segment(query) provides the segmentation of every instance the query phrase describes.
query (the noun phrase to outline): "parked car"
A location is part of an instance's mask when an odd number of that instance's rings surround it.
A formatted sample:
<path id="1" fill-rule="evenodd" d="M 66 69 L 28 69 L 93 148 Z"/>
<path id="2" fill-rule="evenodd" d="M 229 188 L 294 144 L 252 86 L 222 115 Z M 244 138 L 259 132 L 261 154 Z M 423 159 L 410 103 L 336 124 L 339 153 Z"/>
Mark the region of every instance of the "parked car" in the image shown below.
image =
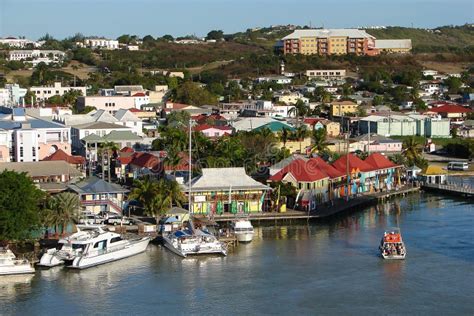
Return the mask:
<path id="1" fill-rule="evenodd" d="M 126 225 L 133 225 L 134 223 L 134 222 L 131 218 L 125 217 L 123 217 L 117 214 L 109 214 L 107 220 L 106 219 L 107 224 L 112 225 L 121 225 L 119 224 Z"/>
<path id="2" fill-rule="evenodd" d="M 104 223 L 104 219 L 97 216 L 93 214 L 85 214 L 79 218 L 79 224 L 87 224 L 91 225 L 96 224 L 102 224 Z"/>

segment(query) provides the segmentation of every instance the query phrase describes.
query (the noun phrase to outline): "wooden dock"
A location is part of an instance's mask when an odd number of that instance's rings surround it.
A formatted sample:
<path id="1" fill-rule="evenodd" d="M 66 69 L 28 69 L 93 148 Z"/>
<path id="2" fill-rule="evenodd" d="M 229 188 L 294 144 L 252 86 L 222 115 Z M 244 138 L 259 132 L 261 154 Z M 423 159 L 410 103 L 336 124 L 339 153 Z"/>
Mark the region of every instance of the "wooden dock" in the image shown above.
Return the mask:
<path id="1" fill-rule="evenodd" d="M 280 222 L 286 222 L 291 224 L 292 221 L 300 221 L 305 220 L 320 219 L 340 214 L 359 210 L 363 207 L 369 206 L 394 196 L 404 195 L 421 190 L 416 186 L 408 185 L 401 188 L 388 191 L 373 193 L 368 193 L 353 197 L 348 200 L 342 198 L 317 206 L 316 209 L 308 211 L 304 211 L 289 209 L 285 212 L 272 212 L 252 213 L 248 214 L 249 220 L 258 224 L 266 222 L 276 224 Z M 230 222 L 236 219 L 235 214 L 227 214 L 217 215 L 217 214 L 213 216 L 212 220 L 221 223 Z M 196 218 L 205 217 L 204 215 L 195 215 Z"/>
<path id="2" fill-rule="evenodd" d="M 423 183 L 422 188 L 428 191 L 435 191 L 450 194 L 462 196 L 468 196 L 466 197 L 474 196 L 474 189 L 473 187 L 468 185 L 450 184 L 424 184 Z"/>

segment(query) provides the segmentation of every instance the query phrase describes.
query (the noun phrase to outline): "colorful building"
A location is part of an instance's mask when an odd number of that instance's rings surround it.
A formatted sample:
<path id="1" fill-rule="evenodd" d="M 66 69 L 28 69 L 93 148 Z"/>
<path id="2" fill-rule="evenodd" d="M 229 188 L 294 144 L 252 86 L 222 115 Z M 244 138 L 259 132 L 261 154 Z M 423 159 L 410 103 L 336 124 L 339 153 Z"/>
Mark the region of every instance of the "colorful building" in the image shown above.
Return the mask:
<path id="1" fill-rule="evenodd" d="M 192 179 L 191 186 L 191 195 L 192 201 L 191 208 L 191 212 L 195 214 L 249 213 L 254 212 L 261 212 L 264 207 L 264 202 L 268 192 L 271 188 L 256 181 L 247 175 L 244 168 L 202 168 L 202 175 Z M 183 191 L 189 195 L 189 188 L 188 183 L 183 185 Z"/>
<path id="2" fill-rule="evenodd" d="M 351 101 L 338 101 L 336 102 L 331 102 L 330 107 L 330 113 L 332 117 L 349 116 L 357 114 L 358 108 L 358 104 Z"/>

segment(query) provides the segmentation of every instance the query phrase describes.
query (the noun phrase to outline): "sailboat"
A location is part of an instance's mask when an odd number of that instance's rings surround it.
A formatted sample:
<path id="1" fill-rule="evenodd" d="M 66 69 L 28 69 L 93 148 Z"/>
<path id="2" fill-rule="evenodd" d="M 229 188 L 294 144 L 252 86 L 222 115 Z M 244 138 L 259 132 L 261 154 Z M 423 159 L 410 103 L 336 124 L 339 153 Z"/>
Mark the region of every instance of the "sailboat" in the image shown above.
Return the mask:
<path id="1" fill-rule="evenodd" d="M 189 153 L 188 198 L 188 209 L 189 219 L 187 228 L 163 234 L 163 238 L 164 246 L 174 253 L 182 257 L 187 257 L 188 255 L 211 254 L 220 254 L 226 256 L 227 254 L 227 249 L 225 244 L 221 242 L 213 235 L 209 232 L 194 228 L 191 211 L 192 203 L 192 194 L 191 196 L 192 186 L 191 182 L 192 178 L 192 150 L 191 119 L 189 122 Z"/>

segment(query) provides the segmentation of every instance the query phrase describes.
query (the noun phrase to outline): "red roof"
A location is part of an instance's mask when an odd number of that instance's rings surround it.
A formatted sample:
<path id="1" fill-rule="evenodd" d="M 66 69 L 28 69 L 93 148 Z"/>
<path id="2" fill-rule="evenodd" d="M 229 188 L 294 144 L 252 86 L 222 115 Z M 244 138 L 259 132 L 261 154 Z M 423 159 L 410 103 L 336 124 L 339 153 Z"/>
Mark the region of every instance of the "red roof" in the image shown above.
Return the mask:
<path id="1" fill-rule="evenodd" d="M 433 108 L 430 110 L 431 112 L 442 113 L 469 113 L 473 111 L 469 109 L 459 105 L 449 104 L 447 104 L 442 106 Z"/>
<path id="2" fill-rule="evenodd" d="M 205 123 L 207 119 L 211 120 L 226 121 L 227 121 L 227 119 L 219 114 L 215 114 L 217 113 L 209 115 L 203 114 L 201 114 L 193 116 L 192 117 L 196 122 L 201 123 Z"/>
<path id="3" fill-rule="evenodd" d="M 121 149 L 120 152 L 125 152 L 132 153 L 135 151 L 130 147 L 125 147 Z"/>
<path id="4" fill-rule="evenodd" d="M 141 110 L 136 108 L 130 108 L 129 111 L 133 113 L 134 113 L 145 112 Z"/>
<path id="5" fill-rule="evenodd" d="M 134 97 L 142 97 L 146 96 L 146 94 L 142 92 L 138 92 L 132 95 Z"/>
<path id="6" fill-rule="evenodd" d="M 314 125 L 318 122 L 326 120 L 322 118 L 305 118 L 304 121 L 305 124 Z"/>
<path id="7" fill-rule="evenodd" d="M 367 157 L 364 161 L 372 166 L 376 169 L 380 169 L 393 168 L 397 166 L 383 155 L 379 153 L 373 153 Z"/>
<path id="8" fill-rule="evenodd" d="M 324 172 L 332 179 L 336 178 L 343 177 L 347 174 L 346 173 L 338 170 L 326 162 L 321 158 L 319 157 L 314 157 L 316 158 L 311 158 L 310 161 L 317 163 L 319 168 Z"/>
<path id="9" fill-rule="evenodd" d="M 133 165 L 143 168 L 146 168 L 158 171 L 161 169 L 161 160 L 153 154 L 139 152 L 141 153 L 135 153 L 132 160 L 131 160 L 130 164 Z"/>
<path id="10" fill-rule="evenodd" d="M 166 171 L 172 171 L 173 169 L 177 171 L 188 171 L 189 169 L 189 157 L 187 153 L 185 152 L 180 152 L 179 155 L 181 158 L 181 163 L 173 168 L 173 167 L 168 164 L 165 163 L 165 167 L 164 167 Z"/>
<path id="11" fill-rule="evenodd" d="M 341 157 L 332 164 L 333 167 L 342 172 L 346 173 L 347 167 L 347 157 L 349 156 L 349 167 L 351 174 L 355 170 L 359 170 L 363 172 L 365 172 L 375 170 L 375 168 L 366 162 L 362 160 L 356 156 L 352 154 L 349 154 L 349 155 L 345 155 Z"/>
<path id="12" fill-rule="evenodd" d="M 85 158 L 81 156 L 73 156 L 68 154 L 59 148 L 58 150 L 49 156 L 43 159 L 43 161 L 60 161 L 60 160 L 68 162 L 70 164 L 84 164 L 85 162 Z"/>
<path id="13" fill-rule="evenodd" d="M 271 181 L 281 181 L 287 174 L 291 174 L 297 181 L 308 182 L 313 182 L 319 180 L 330 177 L 318 167 L 318 162 L 310 160 L 306 161 L 302 159 L 298 159 L 293 161 L 273 176 L 268 179 Z"/>

